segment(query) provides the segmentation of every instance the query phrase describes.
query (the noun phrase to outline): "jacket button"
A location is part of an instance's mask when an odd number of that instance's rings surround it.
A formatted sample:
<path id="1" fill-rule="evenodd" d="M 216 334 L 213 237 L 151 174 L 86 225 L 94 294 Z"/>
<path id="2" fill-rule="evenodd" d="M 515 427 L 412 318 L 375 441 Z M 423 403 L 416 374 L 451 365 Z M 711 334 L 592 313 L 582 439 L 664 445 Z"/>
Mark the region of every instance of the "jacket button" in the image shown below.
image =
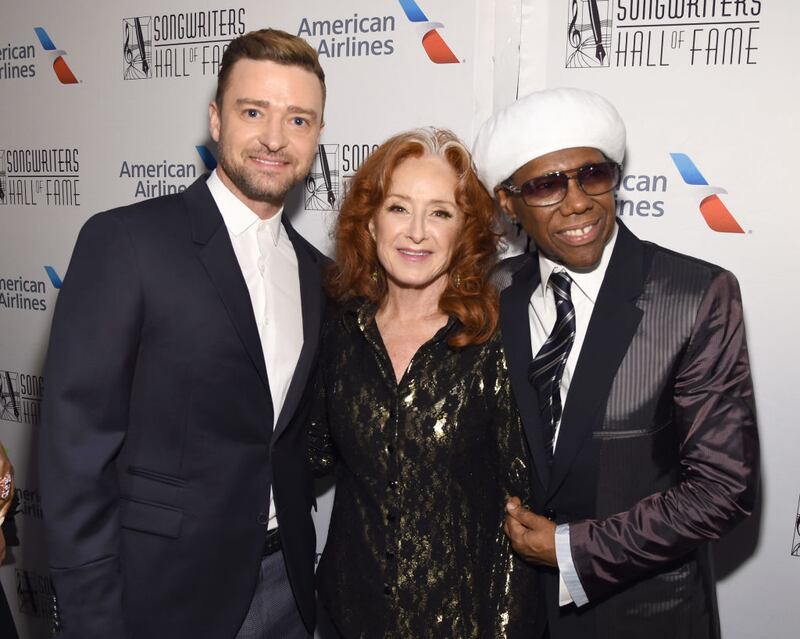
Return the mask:
<path id="1" fill-rule="evenodd" d="M 262 511 L 258 513 L 257 522 L 261 525 L 265 525 L 268 523 L 269 519 L 269 513 L 265 511 Z"/>
<path id="2" fill-rule="evenodd" d="M 556 512 L 554 509 L 550 508 L 546 508 L 543 513 L 544 516 L 551 521 L 555 522 L 556 518 Z"/>

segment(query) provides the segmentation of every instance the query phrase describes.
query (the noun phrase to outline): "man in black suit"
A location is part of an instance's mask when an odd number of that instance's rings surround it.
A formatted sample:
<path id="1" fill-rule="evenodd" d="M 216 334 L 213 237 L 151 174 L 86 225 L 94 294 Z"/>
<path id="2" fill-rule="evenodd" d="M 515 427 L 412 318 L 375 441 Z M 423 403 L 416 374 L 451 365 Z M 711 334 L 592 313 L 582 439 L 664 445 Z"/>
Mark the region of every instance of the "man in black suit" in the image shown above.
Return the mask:
<path id="1" fill-rule="evenodd" d="M 281 638 L 308 637 L 316 624 L 313 579 L 315 536 L 311 519 L 312 479 L 306 470 L 304 427 L 308 381 L 315 362 L 324 299 L 320 280 L 325 258 L 293 229 L 282 209 L 285 195 L 308 174 L 323 125 L 324 75 L 313 48 L 296 36 L 269 29 L 243 35 L 230 43 L 221 63 L 216 97 L 209 108 L 211 134 L 219 146 L 219 167 L 183 192 L 95 215 L 82 229 L 56 307 L 46 368 L 47 388 L 40 445 L 41 488 L 51 570 L 60 607 L 63 636 L 70 639 Z"/>
<path id="2" fill-rule="evenodd" d="M 537 250 L 503 261 L 496 276 L 501 292 L 501 326 L 515 398 L 523 420 L 531 454 L 532 502 L 523 506 L 515 496 L 507 504 L 506 530 L 517 553 L 541 567 L 542 595 L 538 603 L 539 635 L 560 639 L 682 639 L 719 637 L 719 625 L 709 545 L 752 511 L 757 481 L 758 439 L 740 295 L 735 276 L 721 268 L 638 239 L 615 217 L 614 189 L 619 185 L 626 130 L 614 107 L 598 95 L 577 89 L 557 89 L 530 94 L 492 117 L 481 130 L 475 144 L 475 160 L 482 180 L 508 215 L 523 226 Z"/>

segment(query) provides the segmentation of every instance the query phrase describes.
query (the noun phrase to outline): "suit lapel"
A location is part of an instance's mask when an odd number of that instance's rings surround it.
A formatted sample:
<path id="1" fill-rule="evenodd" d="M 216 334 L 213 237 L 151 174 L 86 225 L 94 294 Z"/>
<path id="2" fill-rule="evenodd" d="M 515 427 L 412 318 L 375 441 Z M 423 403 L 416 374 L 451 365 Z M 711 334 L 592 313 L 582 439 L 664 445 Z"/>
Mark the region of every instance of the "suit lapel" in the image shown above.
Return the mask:
<path id="1" fill-rule="evenodd" d="M 296 411 L 304 391 L 317 353 L 322 315 L 323 297 L 321 286 L 321 265 L 319 255 L 311 251 L 307 244 L 295 230 L 284 214 L 283 221 L 284 227 L 294 247 L 297 259 L 300 287 L 303 330 L 303 344 L 284 404 L 278 418 L 272 440 L 273 444 L 290 422 Z"/>
<path id="2" fill-rule="evenodd" d="M 202 177 L 183 193 L 191 223 L 193 241 L 199 246 L 199 258 L 215 287 L 241 340 L 248 355 L 267 389 L 268 385 L 267 372 L 257 326 L 248 290 L 222 218 Z"/>
<path id="3" fill-rule="evenodd" d="M 523 424 L 533 463 L 542 486 L 548 486 L 550 470 L 546 455 L 542 424 L 535 390 L 528 381 L 528 369 L 532 356 L 528 307 L 531 295 L 540 283 L 538 260 L 535 254 L 531 254 L 529 260 L 513 277 L 512 283 L 502 292 L 500 300 L 500 319 L 504 348 L 508 364 L 513 391 Z"/>
<path id="4" fill-rule="evenodd" d="M 617 240 L 592 315 L 571 383 L 564 411 L 552 466 L 547 499 L 556 492 L 568 473 L 571 464 L 586 439 L 603 419 L 608 396 L 616 373 L 638 327 L 643 312 L 635 305 L 642 291 L 645 273 L 643 244 L 619 222 Z"/>

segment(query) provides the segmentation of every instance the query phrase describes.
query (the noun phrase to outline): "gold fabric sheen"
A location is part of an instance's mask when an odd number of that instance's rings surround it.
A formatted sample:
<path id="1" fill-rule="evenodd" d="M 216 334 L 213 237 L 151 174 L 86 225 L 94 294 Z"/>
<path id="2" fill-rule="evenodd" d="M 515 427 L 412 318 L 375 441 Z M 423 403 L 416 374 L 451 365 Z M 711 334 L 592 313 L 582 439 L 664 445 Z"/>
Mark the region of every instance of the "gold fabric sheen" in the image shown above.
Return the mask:
<path id="1" fill-rule="evenodd" d="M 309 433 L 311 461 L 319 475 L 336 468 L 336 494 L 326 547 L 317 573 L 320 596 L 339 631 L 347 638 L 511 638 L 532 636 L 536 596 L 534 569 L 515 556 L 502 529 L 505 496 L 515 494 L 527 502 L 529 482 L 525 439 L 510 391 L 510 382 L 499 334 L 484 344 L 452 350 L 445 340 L 459 324 L 453 319 L 417 351 L 399 384 L 374 319 L 374 305 L 352 304 L 329 317 L 324 328 L 316 407 Z"/>

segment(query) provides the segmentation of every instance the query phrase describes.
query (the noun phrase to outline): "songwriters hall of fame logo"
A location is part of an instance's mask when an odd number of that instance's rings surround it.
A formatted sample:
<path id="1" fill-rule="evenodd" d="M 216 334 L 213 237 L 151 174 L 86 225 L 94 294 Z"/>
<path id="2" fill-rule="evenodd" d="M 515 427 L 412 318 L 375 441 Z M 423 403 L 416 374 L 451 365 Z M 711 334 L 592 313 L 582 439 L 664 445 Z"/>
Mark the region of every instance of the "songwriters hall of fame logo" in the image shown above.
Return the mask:
<path id="1" fill-rule="evenodd" d="M 5 205 L 7 202 L 6 198 L 8 185 L 7 184 L 7 171 L 6 152 L 4 149 L 0 149 L 0 205 Z"/>
<path id="2" fill-rule="evenodd" d="M 151 17 L 142 17 L 128 18 L 123 20 L 123 64 L 124 72 L 123 76 L 125 80 L 145 79 L 152 77 L 152 49 L 151 26 Z"/>
<path id="3" fill-rule="evenodd" d="M 339 209 L 343 189 L 340 183 L 339 154 L 339 144 L 320 144 L 309 173 L 305 181 L 304 206 L 305 210 L 334 211 Z"/>
<path id="4" fill-rule="evenodd" d="M 0 370 L 0 420 L 26 424 L 38 424 L 40 420 L 41 399 L 43 388 L 43 377 L 15 371 Z"/>
<path id="5" fill-rule="evenodd" d="M 347 193 L 352 177 L 367 158 L 378 148 L 378 144 L 360 143 L 348 143 L 346 144 L 320 144 L 312 165 L 311 170 L 305 181 L 304 200 L 304 209 L 311 211 L 338 211 Z"/>
<path id="6" fill-rule="evenodd" d="M 0 419 L 6 421 L 17 422 L 21 422 L 21 395 L 19 385 L 19 373 L 8 371 L 0 371 Z"/>
<path id="7" fill-rule="evenodd" d="M 611 46 L 611 3 L 607 0 L 568 0 L 569 4 L 568 16 L 566 68 L 609 67 L 610 63 L 609 53 Z"/>
<path id="8" fill-rule="evenodd" d="M 795 518 L 795 522 L 792 545 L 791 551 L 791 555 L 795 557 L 800 557 L 800 499 L 799 497 L 798 502 L 797 512 Z"/>

